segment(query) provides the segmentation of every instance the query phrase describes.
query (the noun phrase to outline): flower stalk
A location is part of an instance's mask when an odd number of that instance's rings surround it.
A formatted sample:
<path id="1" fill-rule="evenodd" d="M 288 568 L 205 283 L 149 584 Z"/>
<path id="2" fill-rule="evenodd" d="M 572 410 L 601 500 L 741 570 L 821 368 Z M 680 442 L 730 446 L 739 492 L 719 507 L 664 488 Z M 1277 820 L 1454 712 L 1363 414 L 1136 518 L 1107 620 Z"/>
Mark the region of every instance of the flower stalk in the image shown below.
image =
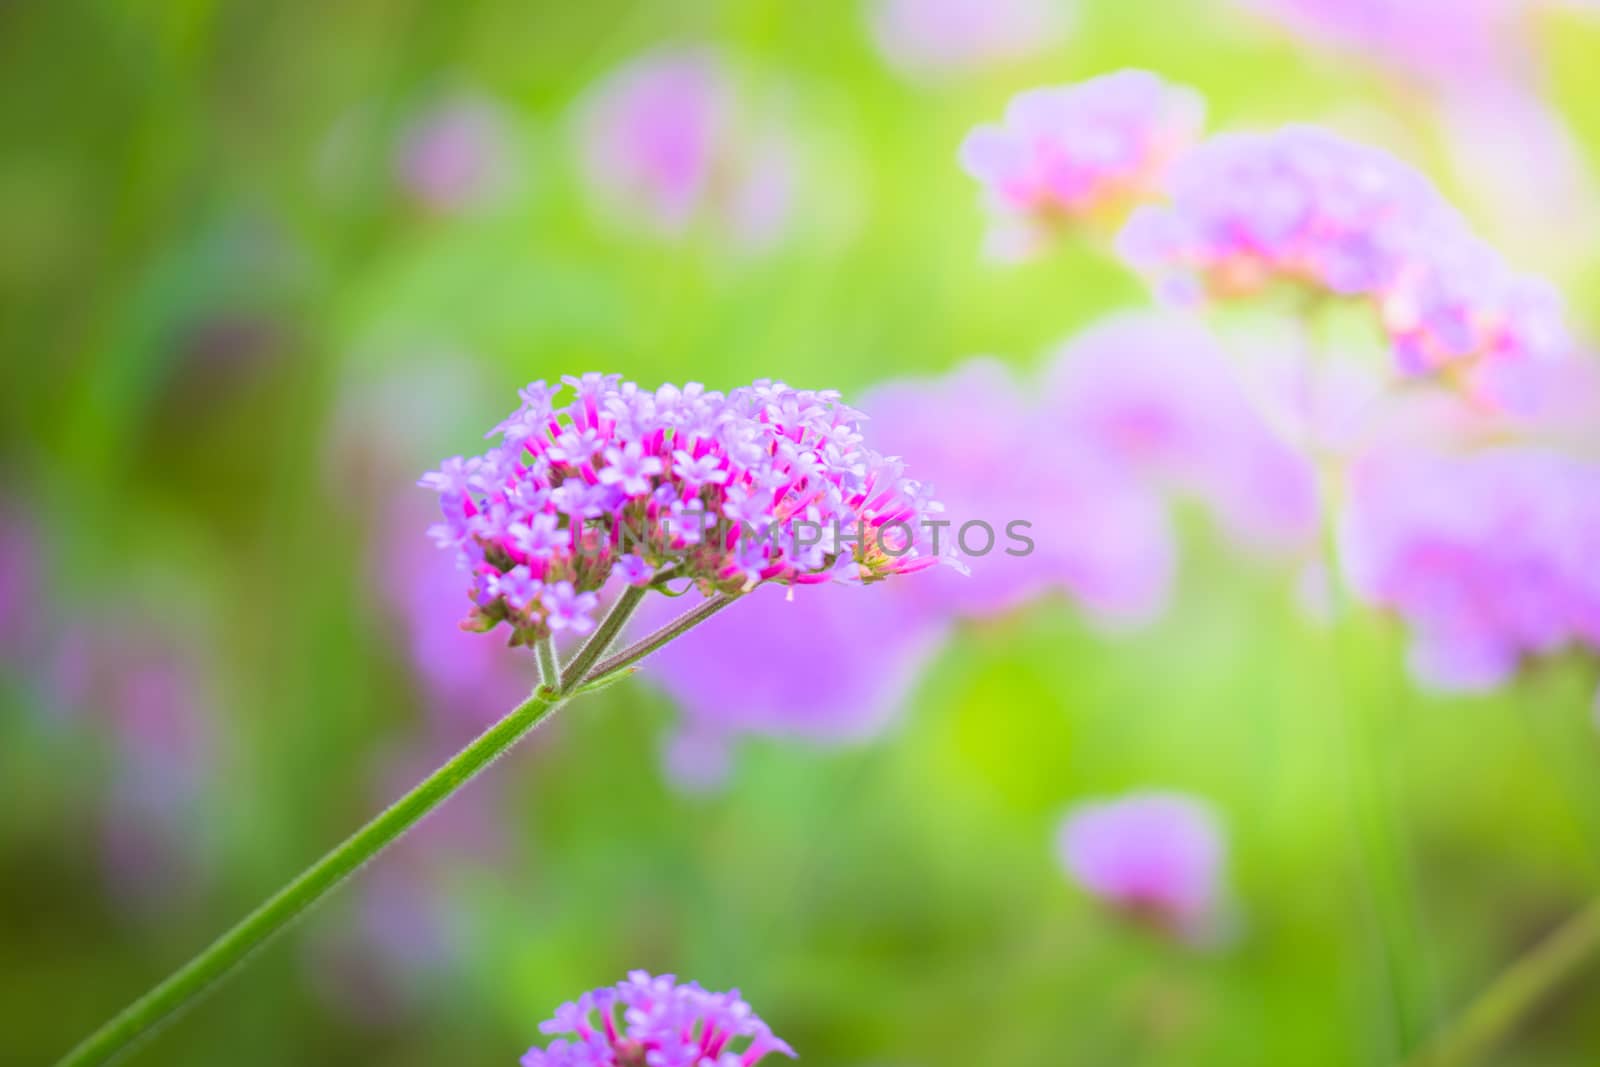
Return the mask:
<path id="1" fill-rule="evenodd" d="M 647 590 L 630 587 L 555 681 L 555 655 L 548 638 L 535 644 L 544 681 L 534 693 L 378 816 L 321 858 L 188 962 L 85 1039 L 59 1061 L 57 1067 L 88 1067 L 111 1062 L 206 993 L 254 951 L 371 860 L 579 693 L 591 692 L 625 676 L 633 664 L 737 599 L 732 596 L 718 597 L 687 613 L 617 656 L 595 666 L 595 662 L 614 643 Z"/>
<path id="2" fill-rule="evenodd" d="M 1465 1067 L 1488 1056 L 1550 993 L 1572 977 L 1600 951 L 1600 898 L 1573 916 L 1500 975 L 1466 1010 L 1454 1024 L 1446 1028 L 1410 1062 L 1408 1067 Z"/>

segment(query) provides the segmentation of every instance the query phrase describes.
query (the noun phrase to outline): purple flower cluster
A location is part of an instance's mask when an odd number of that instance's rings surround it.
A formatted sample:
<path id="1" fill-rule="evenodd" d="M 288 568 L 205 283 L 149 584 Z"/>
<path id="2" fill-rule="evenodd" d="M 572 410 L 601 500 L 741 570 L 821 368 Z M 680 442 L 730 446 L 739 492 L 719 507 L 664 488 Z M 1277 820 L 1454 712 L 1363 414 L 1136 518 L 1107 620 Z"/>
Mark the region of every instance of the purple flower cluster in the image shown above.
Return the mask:
<path id="1" fill-rule="evenodd" d="M 1489 690 L 1511 679 L 1523 657 L 1549 653 L 1575 643 L 1600 650 L 1600 574 L 1593 562 L 1600 554 L 1600 465 L 1533 448 L 1502 448 L 1463 456 L 1391 455 L 1369 460 L 1358 472 L 1340 535 L 1345 567 L 1353 589 L 1361 599 L 1397 613 L 1411 628 L 1410 667 L 1421 682 L 1445 690 Z"/>
<path id="2" fill-rule="evenodd" d="M 987 202 L 999 221 L 989 240 L 993 249 L 1003 255 L 1027 253 L 1055 228 L 1098 220 L 1118 221 L 1133 205 L 1157 194 L 1172 162 L 1187 151 L 1203 130 L 1204 102 L 1193 90 L 1170 85 L 1147 70 L 1124 70 L 1072 85 L 1035 89 L 1019 94 L 1008 104 L 1003 125 L 980 125 L 961 146 L 961 160 L 965 170 L 984 185 Z"/>
<path id="3" fill-rule="evenodd" d="M 522 1067 L 752 1067 L 771 1053 L 792 1057 L 796 1054 L 757 1017 L 736 990 L 724 993 L 709 992 L 696 983 L 678 983 L 672 975 L 653 976 L 643 971 L 632 971 L 625 981 L 589 992 L 563 1006 L 539 1028 L 545 1035 L 572 1035 L 555 1039 L 546 1049 L 533 1048 L 521 1058 Z"/>
<path id="4" fill-rule="evenodd" d="M 1541 282 L 1514 274 L 1419 172 L 1380 150 L 1347 141 L 1315 127 L 1290 126 L 1269 134 L 1221 134 L 1198 147 L 1173 168 L 1170 205 L 1137 210 L 1119 237 L 1119 250 L 1134 266 L 1161 279 L 1170 297 L 1230 299 L 1254 296 L 1273 284 L 1288 283 L 1312 294 L 1366 300 L 1374 309 L 1403 373 L 1418 375 L 1446 371 L 1476 386 L 1480 369 L 1562 358 L 1570 348 L 1556 293 Z"/>
<path id="5" fill-rule="evenodd" d="M 865 446 L 857 414 L 830 391 L 797 390 L 765 379 L 723 395 L 694 384 L 648 391 L 610 374 L 563 379 L 577 394 L 564 408 L 553 403 L 563 387 L 536 382 L 522 391 L 523 405 L 495 430 L 503 442 L 481 457 L 451 459 L 420 483 L 439 493 L 445 520 L 431 529 L 437 543 L 456 550 L 461 567 L 471 575 L 469 627 L 486 631 L 503 622 L 513 628 L 513 643 L 528 643 L 558 632 L 587 633 L 595 626 L 596 592 L 613 573 L 640 587 L 668 579 L 690 579 L 704 594 L 746 592 L 761 583 L 871 582 L 933 566 L 924 519 L 939 509 L 922 484 L 905 476 L 902 465 Z"/>
<path id="6" fill-rule="evenodd" d="M 1149 792 L 1131 794 L 1114 800 L 1084 804 L 1074 809 L 1063 822 L 1058 839 L 1059 858 L 1067 871 L 1086 890 L 1123 913 L 1166 934 L 1196 943 L 1212 939 L 1221 931 L 1225 842 L 1216 818 L 1207 805 L 1187 795 Z"/>

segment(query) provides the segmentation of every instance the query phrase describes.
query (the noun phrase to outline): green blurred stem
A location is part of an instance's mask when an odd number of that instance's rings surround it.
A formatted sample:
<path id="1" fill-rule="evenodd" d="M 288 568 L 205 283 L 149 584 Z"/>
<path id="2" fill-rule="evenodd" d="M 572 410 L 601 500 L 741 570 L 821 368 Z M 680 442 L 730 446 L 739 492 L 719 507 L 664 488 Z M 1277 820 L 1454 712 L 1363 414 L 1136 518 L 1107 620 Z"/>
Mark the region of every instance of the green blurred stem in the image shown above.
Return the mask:
<path id="1" fill-rule="evenodd" d="M 1600 951 L 1600 899 L 1594 900 L 1502 973 L 1466 1010 L 1455 1023 L 1443 1031 L 1410 1063 L 1411 1067 L 1465 1067 L 1489 1055 L 1521 1021 L 1560 985 L 1571 978 Z"/>
<path id="2" fill-rule="evenodd" d="M 1345 763 L 1362 873 L 1381 944 L 1383 974 L 1393 1025 L 1389 1051 L 1382 1058 L 1391 1063 L 1415 1046 L 1427 1025 L 1426 995 L 1418 970 L 1422 947 L 1409 868 L 1399 835 L 1398 806 L 1392 794 L 1385 741 L 1365 693 L 1351 692 L 1345 672 L 1357 669 L 1346 649 L 1353 619 L 1352 604 L 1344 590 L 1337 532 L 1345 472 L 1338 461 L 1324 460 L 1321 471 L 1322 563 L 1331 620 L 1336 691 L 1344 737 Z"/>
<path id="3" fill-rule="evenodd" d="M 628 671 L 638 661 L 738 599 L 737 595 L 713 598 L 618 655 L 592 666 L 615 641 L 646 590 L 629 588 L 568 665 L 559 687 L 550 683 L 556 659 L 548 639 L 535 645 L 546 680 L 532 695 L 408 793 L 280 890 L 190 961 L 97 1030 L 60 1060 L 57 1067 L 85 1067 L 110 1062 L 209 990 L 256 949 L 392 843 L 579 692 L 590 691 Z"/>
<path id="4" fill-rule="evenodd" d="M 543 687 L 381 814 L 311 866 L 172 975 L 130 1005 L 68 1053 L 58 1067 L 104 1064 L 129 1049 L 137 1040 L 200 997 L 258 947 L 393 842 L 556 710 L 565 699 Z"/>

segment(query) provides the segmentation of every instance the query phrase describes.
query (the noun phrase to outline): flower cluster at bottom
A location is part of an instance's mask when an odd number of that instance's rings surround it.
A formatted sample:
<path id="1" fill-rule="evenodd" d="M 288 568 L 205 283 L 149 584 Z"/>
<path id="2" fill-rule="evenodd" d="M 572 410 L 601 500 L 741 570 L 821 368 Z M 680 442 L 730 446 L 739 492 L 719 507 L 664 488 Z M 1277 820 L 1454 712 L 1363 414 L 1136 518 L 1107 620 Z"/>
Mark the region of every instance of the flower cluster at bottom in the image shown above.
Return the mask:
<path id="1" fill-rule="evenodd" d="M 772 1052 L 792 1057 L 796 1054 L 763 1023 L 735 990 L 722 993 L 709 992 L 696 983 L 678 983 L 672 975 L 653 976 L 643 971 L 632 971 L 625 981 L 584 994 L 575 1001 L 563 1004 L 552 1019 L 540 1025 L 546 1035 L 573 1035 L 556 1039 L 545 1049 L 532 1048 L 521 1060 L 522 1067 L 751 1067 Z"/>

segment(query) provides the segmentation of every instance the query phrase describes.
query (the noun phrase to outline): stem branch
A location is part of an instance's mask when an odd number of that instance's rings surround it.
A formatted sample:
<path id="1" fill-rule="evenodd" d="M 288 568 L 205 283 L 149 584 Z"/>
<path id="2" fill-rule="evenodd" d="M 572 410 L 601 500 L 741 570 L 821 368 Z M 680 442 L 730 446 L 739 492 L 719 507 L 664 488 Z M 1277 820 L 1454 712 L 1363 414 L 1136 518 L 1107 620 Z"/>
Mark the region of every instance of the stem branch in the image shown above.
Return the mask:
<path id="1" fill-rule="evenodd" d="M 617 639 L 626 623 L 647 593 L 647 588 L 629 585 L 592 635 L 560 672 L 559 693 L 567 696 L 587 680 L 586 675 L 597 660 Z"/>
<path id="2" fill-rule="evenodd" d="M 704 601 L 662 628 L 618 653 L 600 662 L 583 682 L 592 682 L 632 666 L 680 635 L 738 600 L 740 594 L 721 594 Z"/>
<path id="3" fill-rule="evenodd" d="M 1600 949 L 1600 898 L 1573 916 L 1503 972 L 1465 1011 L 1456 1022 L 1439 1034 L 1411 1063 L 1411 1067 L 1463 1067 L 1488 1055 L 1550 992 L 1571 977 Z"/>

